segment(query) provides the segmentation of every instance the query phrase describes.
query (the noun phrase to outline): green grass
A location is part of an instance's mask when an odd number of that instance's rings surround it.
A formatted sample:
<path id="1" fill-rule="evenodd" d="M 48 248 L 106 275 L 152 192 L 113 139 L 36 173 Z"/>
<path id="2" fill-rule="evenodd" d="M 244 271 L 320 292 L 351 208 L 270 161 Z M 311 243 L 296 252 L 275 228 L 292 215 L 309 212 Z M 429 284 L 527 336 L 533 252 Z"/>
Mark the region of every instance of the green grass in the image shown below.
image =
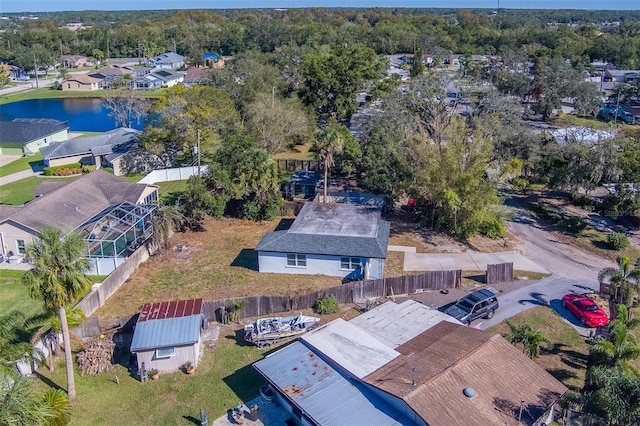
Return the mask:
<path id="1" fill-rule="evenodd" d="M 29 295 L 27 287 L 21 283 L 21 279 L 25 272 L 24 271 L 0 269 L 0 315 L 6 314 L 12 311 L 19 310 L 27 317 L 38 314 L 42 312 L 41 303 L 32 299 Z"/>
<path id="2" fill-rule="evenodd" d="M 165 425 L 192 424 L 188 417 L 199 418 L 199 409 L 204 408 L 211 425 L 215 419 L 226 414 L 227 410 L 259 395 L 258 387 L 265 382 L 250 364 L 266 355 L 264 351 L 252 346 L 236 344 L 235 328 L 224 326 L 214 349 L 206 347 L 193 376 L 179 372 L 161 375 L 159 380 L 142 383 L 130 376 L 124 366 L 116 364 L 113 371 L 97 376 L 81 376 L 76 373 L 76 386 L 78 397 L 72 404 L 73 408 L 71 425 L 105 425 L 120 424 L 125 425 L 142 424 Z M 40 373 L 56 385 L 65 388 L 66 382 L 63 364 L 61 363 L 52 374 L 45 368 L 40 368 Z M 118 359 L 125 364 L 128 360 L 128 354 L 120 354 Z M 46 380 L 36 382 L 39 388 L 46 389 Z M 117 375 L 119 384 L 114 380 Z"/>
<path id="3" fill-rule="evenodd" d="M 606 122 L 593 118 L 578 117 L 573 115 L 568 115 L 564 114 L 555 118 L 550 122 L 554 125 L 560 127 L 569 127 L 578 126 L 587 127 L 600 130 L 616 130 L 626 128 L 633 128 L 633 126 L 618 122 L 615 126 L 613 122 Z"/>
<path id="4" fill-rule="evenodd" d="M 56 90 L 50 87 L 44 87 L 46 88 L 33 89 L 29 89 L 26 91 L 10 95 L 0 97 L 0 105 L 24 100 L 35 99 L 51 99 L 74 98 L 101 98 L 112 93 L 104 90 L 88 91 L 78 91 L 80 92 Z M 145 91 L 141 95 L 147 98 L 156 98 L 161 96 L 167 89 L 155 89 L 157 90 Z"/>
<path id="5" fill-rule="evenodd" d="M 12 162 L 0 167 L 0 177 L 7 176 L 11 174 L 32 168 L 32 166 L 42 162 L 42 155 L 39 151 L 38 153 L 32 156 L 20 158 Z"/>
<path id="6" fill-rule="evenodd" d="M 32 193 L 40 182 L 47 181 L 70 181 L 78 177 L 63 178 L 47 179 L 33 176 L 0 186 L 0 204 L 15 205 L 21 205 L 35 198 Z"/>
<path id="7" fill-rule="evenodd" d="M 160 182 L 155 184 L 159 186 L 159 193 L 161 200 L 170 200 L 174 199 L 186 190 L 187 186 L 187 180 L 182 180 L 178 181 L 174 181 Z"/>

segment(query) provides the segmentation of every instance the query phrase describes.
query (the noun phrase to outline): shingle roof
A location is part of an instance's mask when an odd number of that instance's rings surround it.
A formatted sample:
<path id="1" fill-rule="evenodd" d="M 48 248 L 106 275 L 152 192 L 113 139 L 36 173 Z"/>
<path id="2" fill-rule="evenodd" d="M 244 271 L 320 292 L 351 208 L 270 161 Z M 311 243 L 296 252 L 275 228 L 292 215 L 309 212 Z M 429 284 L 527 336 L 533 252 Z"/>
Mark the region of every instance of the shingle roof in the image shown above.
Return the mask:
<path id="1" fill-rule="evenodd" d="M 198 342 L 200 333 L 202 299 L 193 299 L 174 302 L 163 302 L 144 305 L 136 324 L 131 345 L 131 352 L 167 347 L 189 345 Z"/>
<path id="2" fill-rule="evenodd" d="M 63 81 L 65 82 L 72 81 L 77 81 L 84 84 L 89 84 L 96 83 L 102 80 L 101 79 L 101 78 L 94 77 L 87 75 L 75 75 Z"/>
<path id="3" fill-rule="evenodd" d="M 102 170 L 97 170 L 59 187 L 15 210 L 13 214 L 4 218 L 3 220 L 12 220 L 36 231 L 46 226 L 54 226 L 65 232 L 71 231 L 102 211 L 111 204 L 116 204 L 126 201 L 137 203 L 148 185 L 132 183 Z"/>
<path id="4" fill-rule="evenodd" d="M 269 252 L 319 254 L 341 256 L 353 256 L 373 258 L 386 258 L 390 227 L 389 222 L 380 220 L 380 209 L 366 206 L 340 205 L 324 206 L 319 203 L 306 203 L 289 230 L 272 232 L 265 235 L 256 247 L 257 251 Z"/>
<path id="5" fill-rule="evenodd" d="M 184 61 L 184 57 L 174 52 L 167 52 L 150 59 L 150 61 L 156 64 L 171 64 Z"/>
<path id="6" fill-rule="evenodd" d="M 64 130 L 68 130 L 69 126 L 67 121 L 61 121 L 50 119 L 16 119 L 12 121 L 0 121 L 0 142 L 16 142 L 25 144 L 38 139 L 49 136 Z"/>
<path id="7" fill-rule="evenodd" d="M 531 425 L 544 411 L 567 391 L 566 387 L 499 335 L 494 335 L 478 330 L 445 322 L 441 322 L 405 344 L 396 348 L 402 355 L 363 379 L 372 385 L 403 399 L 429 424 L 464 425 L 517 424 L 520 402 L 524 400 L 522 423 Z M 464 388 L 473 388 L 477 395 L 470 399 L 462 393 Z"/>
<path id="8" fill-rule="evenodd" d="M 141 132 L 137 130 L 129 128 L 118 128 L 97 136 L 71 139 L 66 141 L 54 143 L 40 149 L 44 159 L 48 160 L 84 154 L 103 155 L 111 153 L 118 150 L 118 146 L 128 146 L 134 149 Z"/>

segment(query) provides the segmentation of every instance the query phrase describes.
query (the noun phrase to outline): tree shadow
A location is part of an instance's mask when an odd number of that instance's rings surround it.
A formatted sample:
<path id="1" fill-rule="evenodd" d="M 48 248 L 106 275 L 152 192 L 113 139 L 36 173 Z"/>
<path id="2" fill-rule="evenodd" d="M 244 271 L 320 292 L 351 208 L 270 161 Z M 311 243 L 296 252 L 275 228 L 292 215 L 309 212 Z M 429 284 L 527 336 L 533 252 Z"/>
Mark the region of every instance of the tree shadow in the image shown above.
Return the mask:
<path id="1" fill-rule="evenodd" d="M 199 419 L 189 415 L 190 416 L 183 416 L 181 417 L 187 421 L 199 426 L 203 423 L 201 423 L 201 419 Z"/>
<path id="2" fill-rule="evenodd" d="M 477 282 L 481 284 L 486 284 L 486 275 L 467 275 L 469 276 L 465 276 L 464 278 Z"/>
<path id="3" fill-rule="evenodd" d="M 34 371 L 33 374 L 41 381 L 51 388 L 61 390 L 66 392 L 66 389 L 57 384 L 48 378 L 37 371 Z"/>
<path id="4" fill-rule="evenodd" d="M 44 167 L 44 162 L 41 160 L 33 160 L 35 161 L 31 161 L 28 163 L 33 172 L 36 173 L 42 172 L 45 166 Z"/>
<path id="5" fill-rule="evenodd" d="M 517 302 L 522 305 L 526 304 L 530 304 L 540 306 L 549 306 L 549 302 L 547 302 L 544 298 L 543 294 L 536 292 L 532 292 L 531 294 L 530 292 L 531 299 L 522 299 Z"/>
<path id="6" fill-rule="evenodd" d="M 231 264 L 230 266 L 239 267 L 258 272 L 258 263 L 257 252 L 253 249 L 243 248 Z"/>
<path id="7" fill-rule="evenodd" d="M 223 378 L 223 380 L 228 387 L 233 391 L 240 401 L 248 401 L 259 395 L 259 387 L 265 383 L 264 379 L 251 364 L 249 364 L 237 370 L 231 374 Z"/>

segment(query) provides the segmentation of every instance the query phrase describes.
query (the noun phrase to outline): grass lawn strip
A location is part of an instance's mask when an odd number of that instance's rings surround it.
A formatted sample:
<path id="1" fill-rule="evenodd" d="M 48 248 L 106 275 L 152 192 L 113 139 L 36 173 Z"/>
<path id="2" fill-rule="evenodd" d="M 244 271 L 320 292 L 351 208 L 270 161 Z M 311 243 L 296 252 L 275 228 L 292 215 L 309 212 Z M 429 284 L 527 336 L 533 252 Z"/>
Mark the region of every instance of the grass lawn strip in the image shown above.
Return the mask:
<path id="1" fill-rule="evenodd" d="M 41 303 L 30 298 L 27 286 L 23 285 L 21 281 L 25 271 L 0 269 L 0 314 L 4 315 L 16 310 L 21 311 L 27 317 L 41 313 L 42 309 Z"/>
<path id="2" fill-rule="evenodd" d="M 32 168 L 32 166 L 42 162 L 42 154 L 39 152 L 34 155 L 27 157 L 23 157 L 16 160 L 10 163 L 0 167 L 0 177 L 8 176 L 8 175 Z"/>
<path id="3" fill-rule="evenodd" d="M 77 178 L 78 177 L 43 178 L 32 176 L 30 177 L 6 184 L 0 185 L 0 204 L 15 205 L 22 205 L 35 198 L 32 194 L 33 192 L 40 182 L 47 181 L 69 181 Z"/>

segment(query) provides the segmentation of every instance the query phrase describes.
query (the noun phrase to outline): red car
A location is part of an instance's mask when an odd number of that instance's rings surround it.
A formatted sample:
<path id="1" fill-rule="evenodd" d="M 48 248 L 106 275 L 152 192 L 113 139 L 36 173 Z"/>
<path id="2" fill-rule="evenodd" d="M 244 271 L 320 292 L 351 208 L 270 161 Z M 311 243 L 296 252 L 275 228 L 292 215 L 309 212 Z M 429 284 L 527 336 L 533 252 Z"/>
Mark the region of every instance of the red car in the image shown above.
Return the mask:
<path id="1" fill-rule="evenodd" d="M 562 305 L 578 318 L 583 324 L 589 327 L 596 327 L 607 326 L 609 322 L 609 319 L 606 313 L 592 300 L 580 294 L 571 293 L 563 296 L 562 299 Z"/>

